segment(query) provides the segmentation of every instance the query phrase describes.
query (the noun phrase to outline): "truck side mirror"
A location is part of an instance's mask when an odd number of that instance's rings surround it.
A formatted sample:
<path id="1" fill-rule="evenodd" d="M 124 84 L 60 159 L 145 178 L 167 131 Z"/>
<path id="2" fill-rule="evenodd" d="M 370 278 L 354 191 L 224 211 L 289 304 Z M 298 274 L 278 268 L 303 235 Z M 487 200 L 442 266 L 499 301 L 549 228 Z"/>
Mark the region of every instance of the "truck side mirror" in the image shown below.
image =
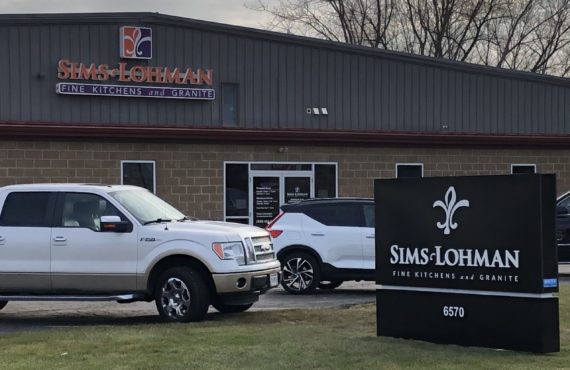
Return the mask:
<path id="1" fill-rule="evenodd" d="M 100 231 L 105 232 L 129 232 L 129 221 L 122 221 L 119 216 L 101 216 L 100 221 Z"/>

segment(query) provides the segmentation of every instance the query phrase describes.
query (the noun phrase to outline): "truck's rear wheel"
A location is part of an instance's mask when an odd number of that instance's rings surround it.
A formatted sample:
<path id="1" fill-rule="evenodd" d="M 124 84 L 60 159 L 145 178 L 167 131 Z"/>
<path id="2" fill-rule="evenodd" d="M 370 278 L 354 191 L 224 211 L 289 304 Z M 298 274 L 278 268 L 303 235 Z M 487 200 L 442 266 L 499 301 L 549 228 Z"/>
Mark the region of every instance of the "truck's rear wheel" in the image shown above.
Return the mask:
<path id="1" fill-rule="evenodd" d="M 247 310 L 253 306 L 253 303 L 238 305 L 228 305 L 223 303 L 217 302 L 212 304 L 214 308 L 220 312 L 221 313 L 236 313 L 243 312 Z"/>
<path id="2" fill-rule="evenodd" d="M 7 305 L 8 301 L 0 301 L 0 310 L 1 310 Z"/>
<path id="3" fill-rule="evenodd" d="M 178 322 L 201 321 L 205 316 L 207 312 L 209 304 L 209 294 L 206 282 L 199 271 L 186 267 L 174 267 L 166 270 L 159 276 L 155 288 L 155 299 L 158 312 L 163 320 L 171 322 Z"/>

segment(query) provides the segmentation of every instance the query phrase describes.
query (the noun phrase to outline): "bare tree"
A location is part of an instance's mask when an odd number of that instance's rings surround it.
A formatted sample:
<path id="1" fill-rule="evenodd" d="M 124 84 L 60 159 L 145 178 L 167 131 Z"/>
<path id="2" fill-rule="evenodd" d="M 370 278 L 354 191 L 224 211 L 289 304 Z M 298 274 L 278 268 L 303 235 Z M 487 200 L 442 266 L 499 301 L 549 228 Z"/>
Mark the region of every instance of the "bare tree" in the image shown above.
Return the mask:
<path id="1" fill-rule="evenodd" d="M 570 0 L 281 0 L 278 6 L 270 7 L 262 0 L 252 0 L 248 7 L 272 14 L 274 20 L 268 25 L 270 29 L 353 44 L 375 47 L 455 60 L 542 73 L 570 75 Z"/>
<path id="2" fill-rule="evenodd" d="M 270 7 L 261 0 L 254 3 L 249 3 L 247 7 L 272 14 L 273 19 L 267 28 L 279 31 L 323 38 L 329 40 L 374 47 L 388 48 L 390 44 L 388 33 L 394 10 L 393 0 L 282 0 L 277 7 Z"/>

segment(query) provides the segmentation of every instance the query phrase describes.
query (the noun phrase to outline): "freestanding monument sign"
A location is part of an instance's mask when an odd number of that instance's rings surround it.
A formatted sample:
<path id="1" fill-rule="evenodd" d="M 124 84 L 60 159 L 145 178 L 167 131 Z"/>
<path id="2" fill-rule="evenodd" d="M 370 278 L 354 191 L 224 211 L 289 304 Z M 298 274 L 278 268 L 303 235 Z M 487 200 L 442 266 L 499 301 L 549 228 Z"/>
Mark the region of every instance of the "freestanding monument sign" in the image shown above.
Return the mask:
<path id="1" fill-rule="evenodd" d="M 511 175 L 506 176 L 455 177 L 375 180 L 376 227 L 377 315 L 378 335 L 417 339 L 443 343 L 451 343 L 540 352 L 559 352 L 558 289 L 558 278 L 555 232 L 555 175 Z"/>

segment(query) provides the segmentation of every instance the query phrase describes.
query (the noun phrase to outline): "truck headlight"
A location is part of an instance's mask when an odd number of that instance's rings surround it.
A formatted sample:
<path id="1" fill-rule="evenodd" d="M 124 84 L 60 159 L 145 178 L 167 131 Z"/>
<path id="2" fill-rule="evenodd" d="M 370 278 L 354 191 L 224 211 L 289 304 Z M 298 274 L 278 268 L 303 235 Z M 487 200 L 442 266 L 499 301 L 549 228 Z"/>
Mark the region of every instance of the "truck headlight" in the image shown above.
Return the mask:
<path id="1" fill-rule="evenodd" d="M 233 259 L 237 261 L 238 265 L 245 265 L 245 252 L 243 244 L 240 242 L 227 242 L 225 243 L 213 243 L 212 248 L 218 257 L 223 260 L 229 260 Z"/>

